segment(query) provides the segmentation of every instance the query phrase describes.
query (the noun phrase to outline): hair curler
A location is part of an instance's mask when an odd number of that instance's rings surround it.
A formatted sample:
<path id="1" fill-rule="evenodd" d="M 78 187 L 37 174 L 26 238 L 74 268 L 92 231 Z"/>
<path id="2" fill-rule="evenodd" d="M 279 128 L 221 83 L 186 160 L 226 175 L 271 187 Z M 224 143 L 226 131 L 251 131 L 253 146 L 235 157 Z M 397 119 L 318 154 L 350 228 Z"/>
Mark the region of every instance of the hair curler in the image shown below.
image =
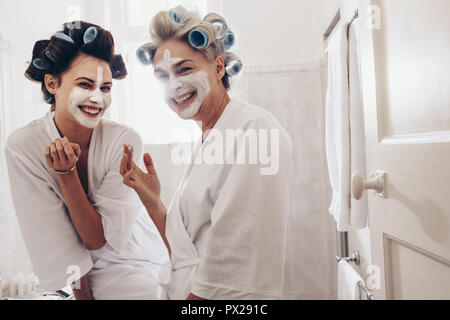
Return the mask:
<path id="1" fill-rule="evenodd" d="M 173 10 L 169 12 L 169 16 L 172 21 L 178 24 L 182 24 L 183 22 L 183 20 L 180 14 L 177 12 Z"/>
<path id="2" fill-rule="evenodd" d="M 98 33 L 98 31 L 96 27 L 95 26 L 91 26 L 84 32 L 83 39 L 84 43 L 87 44 L 93 41 L 96 37 Z"/>
<path id="3" fill-rule="evenodd" d="M 46 52 L 45 50 L 45 55 L 48 59 L 54 63 L 56 62 L 51 53 L 48 49 Z"/>
<path id="4" fill-rule="evenodd" d="M 227 33 L 222 41 L 224 50 L 228 50 L 234 45 L 235 41 L 235 37 L 233 32 L 229 31 Z"/>
<path id="5" fill-rule="evenodd" d="M 40 58 L 35 58 L 32 62 L 33 66 L 37 68 L 37 69 L 44 70 L 48 70 L 50 67 L 47 62 Z"/>
<path id="6" fill-rule="evenodd" d="M 189 32 L 188 39 L 191 46 L 196 49 L 203 49 L 209 46 L 209 45 L 215 38 L 215 32 L 213 26 L 209 23 L 202 22 L 199 26 L 193 29 Z"/>
<path id="7" fill-rule="evenodd" d="M 210 23 L 213 27 L 215 31 L 215 38 L 216 40 L 220 40 L 224 38 L 228 29 L 227 25 L 224 18 L 221 16 L 215 13 L 211 13 L 207 15 L 206 15 L 203 20 Z"/>
<path id="8" fill-rule="evenodd" d="M 230 76 L 234 76 L 238 74 L 242 69 L 242 64 L 240 61 L 236 60 L 232 60 L 228 65 L 226 68 L 226 73 Z"/>
<path id="9" fill-rule="evenodd" d="M 75 30 L 74 32 L 73 24 L 70 28 L 69 26 L 69 37 L 73 39 L 75 35 L 74 36 Z"/>
<path id="10" fill-rule="evenodd" d="M 125 67 L 124 68 L 125 63 L 124 62 L 121 54 L 115 54 L 110 62 L 110 66 L 112 73 L 113 79 L 122 79 L 126 77 L 127 75 L 127 71 Z"/>
<path id="11" fill-rule="evenodd" d="M 58 33 L 55 34 L 55 37 L 62 40 L 69 42 L 73 44 L 75 43 L 72 38 L 63 33 L 58 32 Z"/>
<path id="12" fill-rule="evenodd" d="M 226 35 L 227 31 L 227 27 L 225 23 L 221 21 L 217 20 L 210 23 L 212 24 L 215 31 L 215 36 L 216 40 L 220 40 L 224 38 Z"/>
<path id="13" fill-rule="evenodd" d="M 149 65 L 151 64 L 152 54 L 149 49 L 149 48 L 142 46 L 136 50 L 136 55 L 141 64 L 145 65 Z"/>

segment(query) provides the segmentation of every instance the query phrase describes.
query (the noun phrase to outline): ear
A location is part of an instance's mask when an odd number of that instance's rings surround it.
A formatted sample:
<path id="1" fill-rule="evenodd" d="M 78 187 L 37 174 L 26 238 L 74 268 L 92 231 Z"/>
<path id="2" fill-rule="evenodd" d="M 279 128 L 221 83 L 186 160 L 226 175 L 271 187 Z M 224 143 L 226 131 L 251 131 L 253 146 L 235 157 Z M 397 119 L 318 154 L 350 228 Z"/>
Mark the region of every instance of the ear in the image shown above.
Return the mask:
<path id="1" fill-rule="evenodd" d="M 221 56 L 217 56 L 215 60 L 215 66 L 217 78 L 217 80 L 219 80 L 221 81 L 226 72 L 225 68 L 225 64 L 223 59 Z"/>
<path id="2" fill-rule="evenodd" d="M 45 74 L 44 79 L 44 81 L 47 91 L 54 95 L 55 95 L 56 90 L 58 87 L 59 83 L 57 78 L 50 74 Z"/>

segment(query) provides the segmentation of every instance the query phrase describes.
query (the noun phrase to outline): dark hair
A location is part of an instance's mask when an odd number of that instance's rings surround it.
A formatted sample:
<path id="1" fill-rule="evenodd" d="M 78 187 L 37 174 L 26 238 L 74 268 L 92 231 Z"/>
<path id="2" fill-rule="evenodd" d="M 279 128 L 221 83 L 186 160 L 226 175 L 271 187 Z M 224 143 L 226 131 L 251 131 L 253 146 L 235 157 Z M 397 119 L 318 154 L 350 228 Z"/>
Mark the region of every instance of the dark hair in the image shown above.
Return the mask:
<path id="1" fill-rule="evenodd" d="M 120 54 L 114 54 L 114 41 L 110 32 L 96 25 L 81 21 L 76 21 L 63 24 L 63 30 L 58 32 L 48 40 L 41 40 L 36 42 L 33 49 L 32 59 L 25 73 L 26 77 L 31 80 L 40 83 L 45 101 L 50 104 L 55 104 L 54 96 L 47 90 L 44 80 L 45 74 L 51 74 L 59 80 L 62 74 L 70 68 L 72 62 L 79 54 L 83 53 L 105 61 L 110 65 L 113 79 L 122 79 L 127 76 L 127 72 L 125 64 Z M 94 32 L 95 36 L 90 38 L 85 44 L 85 32 L 89 29 Z"/>

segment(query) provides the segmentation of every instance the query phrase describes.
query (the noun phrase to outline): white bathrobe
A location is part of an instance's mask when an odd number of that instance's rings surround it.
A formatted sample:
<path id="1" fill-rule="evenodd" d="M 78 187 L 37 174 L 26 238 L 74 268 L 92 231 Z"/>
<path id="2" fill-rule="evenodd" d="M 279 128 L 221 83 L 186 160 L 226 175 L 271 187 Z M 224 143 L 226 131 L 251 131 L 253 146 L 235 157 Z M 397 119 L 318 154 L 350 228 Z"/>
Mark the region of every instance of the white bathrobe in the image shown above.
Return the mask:
<path id="1" fill-rule="evenodd" d="M 232 100 L 227 106 L 214 127 L 225 134 L 225 129 L 279 129 L 279 171 L 272 175 L 261 175 L 261 169 L 265 165 L 255 164 L 207 164 L 197 158 L 192 165 L 192 161 L 215 141 L 214 135 L 208 135 L 203 143 L 197 143 L 180 185 L 169 207 L 166 228 L 166 234 L 171 247 L 171 260 L 161 268 L 159 294 L 162 299 L 184 299 L 191 293 L 206 299 L 282 299 L 285 255 L 286 251 L 286 232 L 289 204 L 289 194 L 288 177 L 292 151 L 292 144 L 289 136 L 272 115 L 260 107 L 245 104 Z"/>
<path id="2" fill-rule="evenodd" d="M 12 133 L 9 137 L 5 148 L 13 200 L 22 234 L 41 287 L 50 290 L 58 290 L 87 273 L 94 299 L 154 299 L 157 286 L 157 277 L 161 265 L 169 259 L 165 246 L 155 226 L 147 214 L 135 192 L 123 184 L 119 169 L 123 151 L 123 144 L 133 144 L 136 164 L 142 159 L 143 145 L 140 136 L 130 128 L 104 119 L 94 130 L 90 142 L 88 161 L 88 179 L 89 191 L 87 195 L 90 202 L 101 216 L 105 237 L 107 242 L 102 249 L 91 251 L 87 250 L 81 241 L 72 223 L 54 172 L 46 166 L 44 150 L 51 142 L 60 137 L 53 120 L 53 115 L 50 111 L 43 117 Z"/>

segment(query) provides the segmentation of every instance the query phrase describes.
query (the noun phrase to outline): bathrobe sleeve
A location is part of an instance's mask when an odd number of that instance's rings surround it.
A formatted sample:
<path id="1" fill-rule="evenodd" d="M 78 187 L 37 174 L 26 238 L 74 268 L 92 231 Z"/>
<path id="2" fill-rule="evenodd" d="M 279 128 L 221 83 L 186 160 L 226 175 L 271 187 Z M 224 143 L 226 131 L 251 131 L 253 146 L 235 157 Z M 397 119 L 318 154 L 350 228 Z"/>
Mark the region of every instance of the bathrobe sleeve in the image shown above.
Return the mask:
<path id="1" fill-rule="evenodd" d="M 193 282 L 192 293 L 202 298 L 211 299 L 278 299 L 282 297 L 287 223 L 289 203 L 288 173 L 292 151 L 291 138 L 282 130 L 280 134 L 279 170 L 275 174 L 261 175 L 262 166 L 258 164 L 236 164 L 223 166 L 226 173 L 222 187 L 214 205 L 211 215 L 211 226 L 206 237 L 206 246 L 205 255 Z M 267 128 L 264 122 L 262 128 Z"/>
<path id="2" fill-rule="evenodd" d="M 105 143 L 110 149 L 106 151 L 105 157 L 110 164 L 105 166 L 105 173 L 102 181 L 95 191 L 92 196 L 91 202 L 101 216 L 105 237 L 107 242 L 116 252 L 120 252 L 124 247 L 130 236 L 140 210 L 142 205 L 136 193 L 130 188 L 123 184 L 123 179 L 120 173 L 120 165 L 123 153 L 123 144 L 132 145 L 134 150 L 134 162 L 140 166 L 143 152 L 143 143 L 141 138 L 138 133 L 129 128 L 121 128 L 122 130 L 119 135 L 113 135 L 105 137 Z"/>
<path id="3" fill-rule="evenodd" d="M 37 146 L 26 146 L 27 140 L 18 133 L 9 137 L 5 150 L 12 196 L 13 201 L 21 232 L 36 275 L 39 279 L 41 288 L 49 290 L 58 290 L 69 285 L 87 273 L 93 265 L 89 251 L 84 247 L 73 226 L 63 201 L 57 194 L 49 182 L 52 179 L 44 166 L 44 151 Z M 31 151 L 42 152 L 42 159 L 37 159 Z"/>

